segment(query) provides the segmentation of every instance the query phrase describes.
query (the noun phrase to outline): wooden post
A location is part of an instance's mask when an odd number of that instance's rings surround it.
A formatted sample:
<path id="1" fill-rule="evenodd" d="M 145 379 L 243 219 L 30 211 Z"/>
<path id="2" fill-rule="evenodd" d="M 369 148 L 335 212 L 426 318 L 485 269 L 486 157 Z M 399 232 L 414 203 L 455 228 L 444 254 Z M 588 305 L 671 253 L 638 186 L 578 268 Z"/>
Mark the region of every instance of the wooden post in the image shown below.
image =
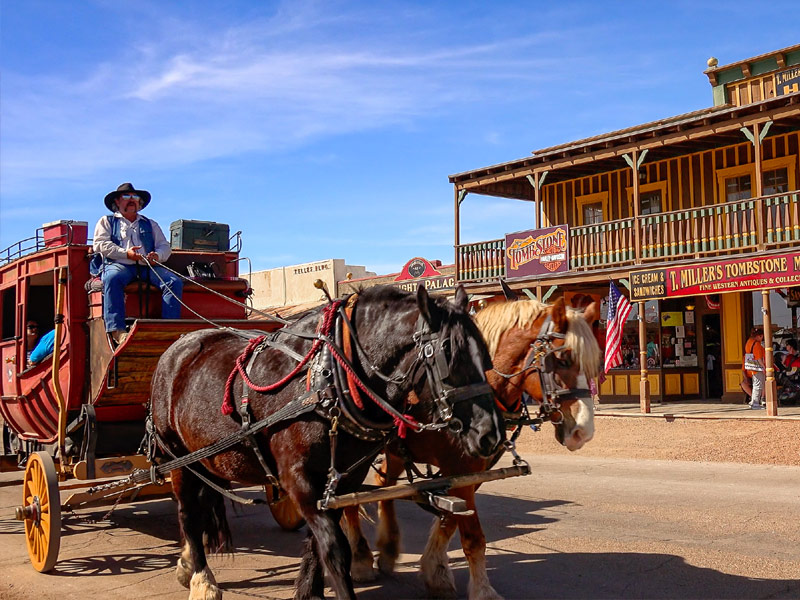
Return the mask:
<path id="1" fill-rule="evenodd" d="M 771 310 L 769 298 L 770 290 L 762 290 L 762 306 L 764 337 L 766 381 L 765 382 L 766 404 L 767 416 L 777 416 L 777 389 L 774 374 L 774 358 L 772 328 L 771 315 Z"/>
<path id="2" fill-rule="evenodd" d="M 640 357 L 640 371 L 641 375 L 640 386 L 640 408 L 642 413 L 651 413 L 650 383 L 648 378 L 647 363 L 645 308 L 645 302 L 638 302 L 638 309 Z"/>
<path id="3" fill-rule="evenodd" d="M 757 241 L 757 247 L 759 251 L 765 250 L 764 237 L 764 230 L 765 226 L 764 219 L 764 207 L 762 198 L 763 194 L 762 152 L 762 146 L 760 136 L 760 128 L 757 122 L 754 126 L 754 136 L 753 140 L 755 159 L 755 182 L 756 209 L 757 225 L 756 229 Z M 766 339 L 766 331 L 765 333 L 765 341 Z"/>
<path id="4" fill-rule="evenodd" d="M 540 183 L 540 172 L 534 172 L 534 199 L 536 210 L 535 225 L 536 229 L 541 229 L 541 206 Z"/>
<path id="5" fill-rule="evenodd" d="M 460 229 L 460 194 L 458 188 L 454 186 L 454 248 L 454 253 L 455 257 L 454 264 L 456 265 L 455 270 L 455 282 L 457 286 L 459 284 L 461 272 L 461 266 L 459 262 Z"/>
<path id="6" fill-rule="evenodd" d="M 635 263 L 640 265 L 642 252 L 641 251 L 641 230 L 639 218 L 640 216 L 640 205 L 639 178 L 638 174 L 639 166 L 639 153 L 637 149 L 633 151 L 631 167 L 633 180 L 633 197 L 634 221 Z"/>

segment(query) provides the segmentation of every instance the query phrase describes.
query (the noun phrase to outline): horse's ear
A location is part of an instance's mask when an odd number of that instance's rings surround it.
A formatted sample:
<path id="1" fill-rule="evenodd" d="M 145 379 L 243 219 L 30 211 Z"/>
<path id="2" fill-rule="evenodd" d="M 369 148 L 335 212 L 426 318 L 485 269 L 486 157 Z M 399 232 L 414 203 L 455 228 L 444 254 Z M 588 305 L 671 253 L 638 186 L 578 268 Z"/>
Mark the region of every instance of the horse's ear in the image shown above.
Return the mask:
<path id="1" fill-rule="evenodd" d="M 519 298 L 515 291 L 508 286 L 504 279 L 500 279 L 501 286 L 504 296 L 507 301 L 515 301 Z"/>
<path id="2" fill-rule="evenodd" d="M 423 318 L 429 325 L 432 331 L 439 331 L 441 319 L 439 314 L 440 309 L 436 304 L 432 298 L 431 300 L 423 283 L 418 284 L 416 299 L 418 307 Z"/>
<path id="3" fill-rule="evenodd" d="M 568 328 L 565 302 L 562 296 L 552 305 L 551 318 L 557 332 L 565 332 Z"/>
<path id="4" fill-rule="evenodd" d="M 468 295 L 465 290 L 463 284 L 459 284 L 456 289 L 454 300 L 455 307 L 464 313 L 467 309 L 468 303 Z"/>
<path id="5" fill-rule="evenodd" d="M 585 309 L 583 314 L 584 318 L 590 325 L 594 323 L 594 321 L 598 320 L 600 315 L 599 306 L 598 302 L 594 301 Z"/>

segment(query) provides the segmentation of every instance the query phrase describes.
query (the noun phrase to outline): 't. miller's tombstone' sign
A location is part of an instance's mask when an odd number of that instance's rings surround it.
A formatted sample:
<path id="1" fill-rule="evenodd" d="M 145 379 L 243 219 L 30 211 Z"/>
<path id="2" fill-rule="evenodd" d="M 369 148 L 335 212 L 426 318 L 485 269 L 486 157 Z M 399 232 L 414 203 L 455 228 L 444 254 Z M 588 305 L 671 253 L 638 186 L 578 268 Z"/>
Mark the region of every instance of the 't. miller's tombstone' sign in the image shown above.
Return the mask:
<path id="1" fill-rule="evenodd" d="M 800 90 L 800 66 L 795 66 L 786 70 L 775 73 L 775 92 L 777 96 L 786 95 Z"/>
<path id="2" fill-rule="evenodd" d="M 630 273 L 632 302 L 659 298 L 689 296 L 738 291 L 746 291 L 797 286 L 800 282 L 800 254 L 783 254 L 694 265 L 678 266 Z"/>
<path id="3" fill-rule="evenodd" d="M 546 274 L 567 271 L 569 267 L 569 232 L 567 224 L 552 227 L 506 234 L 505 261 L 506 277 L 510 278 Z"/>

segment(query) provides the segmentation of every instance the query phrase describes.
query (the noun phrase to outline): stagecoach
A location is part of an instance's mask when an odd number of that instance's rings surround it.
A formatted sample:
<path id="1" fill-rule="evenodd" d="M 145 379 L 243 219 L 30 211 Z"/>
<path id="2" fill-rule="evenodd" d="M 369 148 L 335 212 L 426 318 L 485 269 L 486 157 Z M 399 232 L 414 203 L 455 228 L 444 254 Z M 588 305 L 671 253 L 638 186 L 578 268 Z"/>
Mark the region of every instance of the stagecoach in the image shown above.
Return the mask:
<path id="1" fill-rule="evenodd" d="M 0 363 L 3 369 L 0 384 L 3 431 L 0 471 L 24 470 L 22 502 L 15 514 L 23 523 L 30 560 L 37 571 L 44 572 L 53 569 L 59 553 L 62 512 L 169 494 L 169 461 L 159 466 L 142 442 L 146 435 L 151 379 L 159 359 L 174 342 L 191 331 L 213 328 L 228 328 L 251 333 L 254 338 L 280 329 L 287 323 L 280 318 L 253 318 L 246 301 L 251 292 L 248 280 L 240 275 L 241 241 L 238 233 L 214 247 L 181 242 L 164 265 L 184 279 L 181 319 L 160 319 L 161 291 L 135 281 L 125 289 L 129 336 L 118 346 L 106 333 L 102 316 L 102 288 L 90 275 L 91 252 L 85 223 L 62 221 L 39 228 L 34 236 L 0 252 Z M 446 494 L 450 488 L 529 473 L 527 465 L 518 460 L 513 467 L 475 474 L 329 498 L 323 508 L 335 508 L 384 499 L 409 498 L 451 512 L 465 512 L 464 504 Z M 51 322 L 55 330 L 55 348 L 50 358 L 30 366 L 24 327 L 29 320 L 35 320 L 46 330 Z M 304 520 L 277 485 L 266 492 L 268 506 L 280 527 L 296 530 Z"/>

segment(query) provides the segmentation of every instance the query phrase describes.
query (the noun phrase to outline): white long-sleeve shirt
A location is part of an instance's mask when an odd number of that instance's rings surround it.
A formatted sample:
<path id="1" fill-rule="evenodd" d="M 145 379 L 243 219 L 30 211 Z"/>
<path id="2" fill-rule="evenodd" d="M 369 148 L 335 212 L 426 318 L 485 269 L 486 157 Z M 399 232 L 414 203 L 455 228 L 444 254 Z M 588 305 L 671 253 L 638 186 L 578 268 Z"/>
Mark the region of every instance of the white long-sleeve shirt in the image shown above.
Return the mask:
<path id="1" fill-rule="evenodd" d="M 143 218 L 140 214 L 132 224 L 117 211 L 114 216 L 119 219 L 119 229 L 120 245 L 115 244 L 111 239 L 112 228 L 110 219 L 105 216 L 101 217 L 95 227 L 93 238 L 93 249 L 107 259 L 124 264 L 133 264 L 137 262 L 127 258 L 127 251 L 136 246 L 143 246 L 139 235 L 139 221 Z M 171 247 L 157 222 L 152 219 L 148 219 L 152 227 L 154 250 L 159 258 L 159 262 L 163 262 L 171 255 Z M 143 247 L 138 252 L 142 254 L 147 254 Z"/>

